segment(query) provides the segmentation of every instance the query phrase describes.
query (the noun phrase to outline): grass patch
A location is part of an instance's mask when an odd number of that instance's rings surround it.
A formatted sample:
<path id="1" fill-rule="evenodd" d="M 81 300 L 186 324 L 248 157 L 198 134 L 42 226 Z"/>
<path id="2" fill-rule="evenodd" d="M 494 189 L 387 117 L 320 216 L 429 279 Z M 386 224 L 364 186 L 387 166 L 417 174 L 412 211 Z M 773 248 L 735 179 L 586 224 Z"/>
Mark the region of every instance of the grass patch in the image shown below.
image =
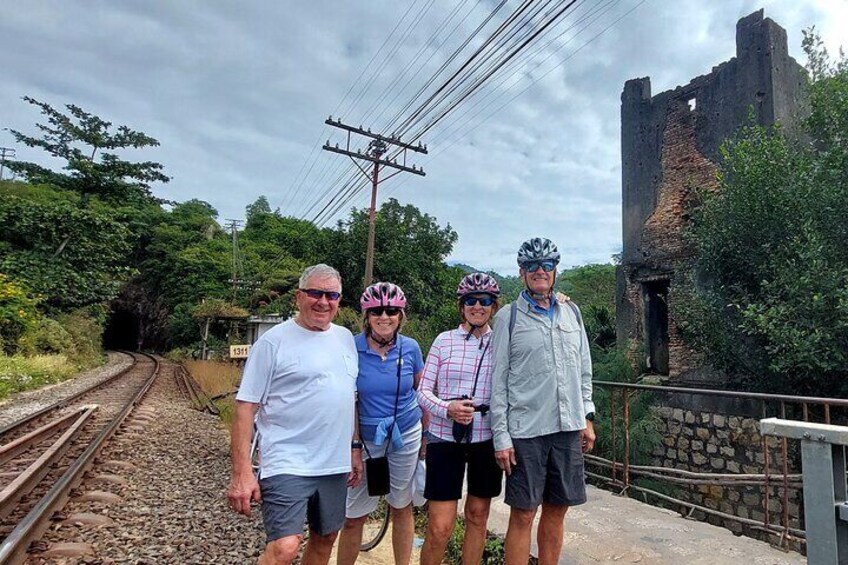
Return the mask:
<path id="1" fill-rule="evenodd" d="M 458 517 L 455 523 L 454 530 L 448 542 L 443 562 L 452 565 L 460 565 L 462 562 L 462 547 L 465 531 L 465 523 L 463 518 Z M 487 537 L 484 547 L 481 563 L 488 565 L 501 565 L 505 563 L 504 546 L 504 539 L 488 530 Z M 530 556 L 528 563 L 531 565 L 535 565 L 539 562 L 536 557 Z"/>
<path id="2" fill-rule="evenodd" d="M 214 361 L 185 360 L 183 364 L 200 387 L 211 399 L 236 390 L 241 379 L 242 368 L 232 363 Z M 228 395 L 213 401 L 219 410 L 222 422 L 229 428 L 233 419 L 235 399 L 233 395 Z"/>
<path id="3" fill-rule="evenodd" d="M 6 356 L 0 354 L 0 399 L 3 399 L 14 393 L 35 389 L 65 380 L 77 373 L 81 368 L 62 353 L 51 355 L 37 355 L 29 357 L 21 355 Z"/>

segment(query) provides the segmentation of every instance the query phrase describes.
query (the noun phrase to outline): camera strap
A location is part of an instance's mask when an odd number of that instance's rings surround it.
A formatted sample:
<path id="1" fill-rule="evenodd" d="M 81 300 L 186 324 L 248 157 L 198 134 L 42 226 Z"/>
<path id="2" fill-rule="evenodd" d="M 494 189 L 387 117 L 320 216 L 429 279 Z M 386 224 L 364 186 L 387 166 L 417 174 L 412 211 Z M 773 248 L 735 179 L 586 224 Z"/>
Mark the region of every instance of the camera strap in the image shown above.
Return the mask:
<path id="1" fill-rule="evenodd" d="M 485 357 L 487 351 L 491 342 L 491 338 L 489 338 L 486 343 L 485 347 L 483 349 L 482 353 L 479 357 L 475 373 L 475 377 L 471 394 L 472 399 L 474 398 L 483 361 Z"/>

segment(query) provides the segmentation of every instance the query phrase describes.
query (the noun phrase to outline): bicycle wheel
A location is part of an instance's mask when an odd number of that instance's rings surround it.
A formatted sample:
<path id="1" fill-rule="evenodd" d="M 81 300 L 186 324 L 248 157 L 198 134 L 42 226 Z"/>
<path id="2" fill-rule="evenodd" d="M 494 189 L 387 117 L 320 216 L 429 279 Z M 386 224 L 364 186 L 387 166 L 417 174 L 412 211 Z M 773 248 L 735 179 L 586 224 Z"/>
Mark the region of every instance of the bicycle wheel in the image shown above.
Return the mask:
<path id="1" fill-rule="evenodd" d="M 373 512 L 369 514 L 364 526 L 361 547 L 361 551 L 369 551 L 378 545 L 384 537 L 388 529 L 390 517 L 390 509 L 384 497 L 380 497 L 377 508 Z"/>

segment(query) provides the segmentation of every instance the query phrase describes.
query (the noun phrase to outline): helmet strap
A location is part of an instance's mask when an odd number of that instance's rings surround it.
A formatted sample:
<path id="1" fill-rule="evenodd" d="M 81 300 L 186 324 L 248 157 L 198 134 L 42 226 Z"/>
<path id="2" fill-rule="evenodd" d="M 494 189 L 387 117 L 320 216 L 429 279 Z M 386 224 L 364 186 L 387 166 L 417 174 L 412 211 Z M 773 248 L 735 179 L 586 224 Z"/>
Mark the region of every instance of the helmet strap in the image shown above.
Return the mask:
<path id="1" fill-rule="evenodd" d="M 396 330 L 391 338 L 387 340 L 382 339 L 374 333 L 369 325 L 366 329 L 366 335 L 372 339 L 376 343 L 381 347 L 386 347 L 395 343 L 397 339 L 398 333 L 399 330 Z"/>

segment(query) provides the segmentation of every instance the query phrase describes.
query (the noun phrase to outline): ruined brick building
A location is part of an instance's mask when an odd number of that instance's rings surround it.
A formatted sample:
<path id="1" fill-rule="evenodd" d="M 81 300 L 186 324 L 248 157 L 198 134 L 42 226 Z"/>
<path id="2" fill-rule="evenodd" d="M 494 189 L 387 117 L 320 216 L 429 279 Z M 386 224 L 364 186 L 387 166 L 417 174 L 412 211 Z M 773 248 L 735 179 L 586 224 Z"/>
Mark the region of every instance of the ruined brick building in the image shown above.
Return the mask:
<path id="1" fill-rule="evenodd" d="M 806 71 L 788 54 L 786 31 L 759 11 L 739 20 L 736 29 L 736 56 L 683 86 L 652 96 L 649 77 L 627 80 L 622 95 L 621 121 L 623 225 L 623 254 L 617 273 L 617 334 L 619 343 L 643 344 L 651 373 L 681 378 L 698 365 L 697 355 L 682 342 L 676 319 L 677 307 L 675 300 L 692 276 L 693 251 L 685 240 L 683 232 L 698 201 L 697 193 L 717 189 L 716 173 L 721 143 L 748 121 L 752 110 L 759 125 L 781 123 L 788 135 L 794 135 L 805 104 Z"/>

